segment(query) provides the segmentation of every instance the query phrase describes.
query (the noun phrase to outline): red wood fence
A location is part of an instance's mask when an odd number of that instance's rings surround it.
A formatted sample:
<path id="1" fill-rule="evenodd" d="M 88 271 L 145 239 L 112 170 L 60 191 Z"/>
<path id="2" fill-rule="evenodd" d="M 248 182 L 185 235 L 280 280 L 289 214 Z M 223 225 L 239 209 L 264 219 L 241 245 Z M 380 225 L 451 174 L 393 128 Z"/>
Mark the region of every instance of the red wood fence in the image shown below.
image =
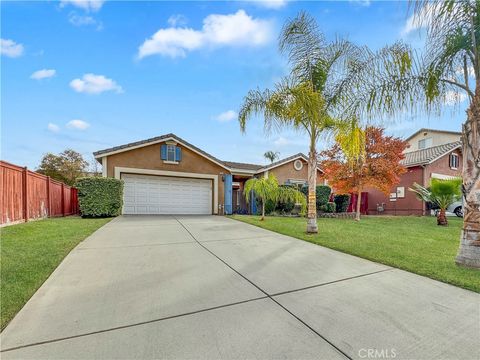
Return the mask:
<path id="1" fill-rule="evenodd" d="M 30 171 L 25 167 L 20 167 L 0 160 L 0 225 L 6 225 L 36 219 L 58 216 L 65 216 L 79 213 L 78 202 L 77 189 L 38 173 Z"/>

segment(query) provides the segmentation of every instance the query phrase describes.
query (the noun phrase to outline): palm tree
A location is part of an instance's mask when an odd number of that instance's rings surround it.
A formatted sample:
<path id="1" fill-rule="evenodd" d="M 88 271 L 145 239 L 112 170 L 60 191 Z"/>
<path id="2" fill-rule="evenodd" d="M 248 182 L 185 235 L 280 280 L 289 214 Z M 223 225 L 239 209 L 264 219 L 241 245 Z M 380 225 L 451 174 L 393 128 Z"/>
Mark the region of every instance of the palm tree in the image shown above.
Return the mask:
<path id="1" fill-rule="evenodd" d="M 244 193 L 247 203 L 250 201 L 252 191 L 261 199 L 262 209 L 261 221 L 265 220 L 265 205 L 267 201 L 272 201 L 276 204 L 278 201 L 287 202 L 295 202 L 295 204 L 300 204 L 301 208 L 301 214 L 303 214 L 305 210 L 306 204 L 305 196 L 298 190 L 292 187 L 279 186 L 276 178 L 272 173 L 267 176 L 262 176 L 258 178 L 251 178 L 245 182 Z"/>
<path id="2" fill-rule="evenodd" d="M 264 153 L 264 157 L 272 163 L 279 158 L 280 153 L 277 151 L 268 151 Z"/>
<path id="3" fill-rule="evenodd" d="M 290 128 L 308 135 L 309 139 L 308 168 L 308 210 L 307 233 L 318 233 L 316 206 L 316 197 L 317 155 L 316 146 L 321 134 L 333 126 L 332 114 L 337 103 L 338 94 L 334 90 L 338 87 L 331 85 L 337 81 L 338 69 L 346 65 L 346 56 L 353 47 L 347 41 L 336 41 L 328 43 L 318 28 L 313 18 L 304 13 L 300 13 L 297 17 L 292 20 L 287 21 L 282 30 L 279 43 L 280 51 L 287 56 L 292 69 L 289 77 L 276 84 L 272 90 L 251 90 L 245 97 L 239 113 L 240 130 L 245 131 L 247 120 L 254 114 L 263 114 L 266 132 Z"/>
<path id="4" fill-rule="evenodd" d="M 413 52 L 406 44 L 398 43 L 374 53 L 365 48 L 359 49 L 360 59 L 351 62 L 349 74 L 338 88 L 343 88 L 341 100 L 346 113 L 369 117 L 394 116 L 407 111 L 433 113 L 439 113 L 446 100 L 460 99 L 463 94 L 469 101 L 466 120 L 462 128 L 463 156 L 463 171 L 464 221 L 459 250 L 456 260 L 457 264 L 480 268 L 480 0 L 434 0 L 432 1 L 416 1 L 412 7 L 414 19 L 418 25 L 427 28 L 426 46 L 423 54 Z"/>
<path id="5" fill-rule="evenodd" d="M 448 224 L 447 218 L 445 212 L 449 205 L 458 200 L 461 196 L 461 186 L 462 180 L 458 179 L 446 180 L 432 179 L 430 186 L 430 188 L 426 188 L 414 182 L 413 188 L 409 188 L 409 190 L 414 192 L 419 196 L 421 200 L 435 204 L 440 210 L 437 216 L 437 225 L 447 226 Z"/>

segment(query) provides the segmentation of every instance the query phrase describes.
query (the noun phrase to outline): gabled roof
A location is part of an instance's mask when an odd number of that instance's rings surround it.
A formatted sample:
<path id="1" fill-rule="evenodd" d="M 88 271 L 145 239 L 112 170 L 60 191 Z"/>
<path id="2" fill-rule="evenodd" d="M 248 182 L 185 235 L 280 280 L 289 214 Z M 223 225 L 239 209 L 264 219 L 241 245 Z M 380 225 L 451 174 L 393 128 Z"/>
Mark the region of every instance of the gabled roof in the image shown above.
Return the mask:
<path id="1" fill-rule="evenodd" d="M 299 158 L 303 158 L 306 162 L 308 159 L 305 155 L 301 153 L 291 156 L 268 165 L 264 165 L 244 163 L 225 161 L 223 161 L 211 155 L 197 147 L 191 144 L 172 133 L 167 134 L 147 139 L 101 150 L 94 152 L 93 155 L 99 162 L 102 157 L 111 155 L 158 143 L 172 140 L 183 145 L 193 151 L 230 171 L 235 170 L 245 171 L 246 173 L 255 174 L 274 168 Z"/>
<path id="2" fill-rule="evenodd" d="M 228 167 L 236 169 L 251 171 L 255 171 L 261 168 L 263 165 L 254 164 L 246 163 L 232 162 L 228 161 L 224 161 L 224 162 Z"/>
<path id="3" fill-rule="evenodd" d="M 171 133 L 140 141 L 130 143 L 110 148 L 97 151 L 93 153 L 94 157 L 98 159 L 99 158 L 126 151 L 170 140 L 180 143 L 191 150 L 219 165 L 226 169 L 230 170 L 228 166 L 222 161 L 209 154 L 184 140 L 172 133 Z"/>
<path id="4" fill-rule="evenodd" d="M 409 167 L 420 165 L 424 165 L 429 164 L 441 157 L 456 149 L 461 148 L 461 141 L 456 142 L 448 143 L 411 152 L 405 153 L 405 158 L 401 162 L 402 165 Z"/>
<path id="5" fill-rule="evenodd" d="M 257 172 L 263 172 L 274 168 L 282 165 L 289 162 L 297 159 L 300 158 L 308 162 L 308 158 L 302 153 L 298 153 L 296 154 L 291 156 L 272 163 L 268 165 L 262 166 L 258 169 L 257 168 Z"/>
<path id="6" fill-rule="evenodd" d="M 424 132 L 432 132 L 448 134 L 456 135 L 460 136 L 463 134 L 460 132 L 451 131 L 445 130 L 441 130 L 425 128 L 422 128 L 420 129 L 408 137 L 406 140 L 407 141 L 411 139 L 417 135 L 418 134 Z"/>

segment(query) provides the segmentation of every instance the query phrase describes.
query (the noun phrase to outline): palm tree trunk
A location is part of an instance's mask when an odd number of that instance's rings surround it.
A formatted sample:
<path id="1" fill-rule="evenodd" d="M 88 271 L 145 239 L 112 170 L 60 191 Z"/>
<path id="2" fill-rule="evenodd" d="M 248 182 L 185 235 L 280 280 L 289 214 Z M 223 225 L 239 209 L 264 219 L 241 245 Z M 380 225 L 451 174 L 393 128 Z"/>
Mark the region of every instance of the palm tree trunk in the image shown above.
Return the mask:
<path id="1" fill-rule="evenodd" d="M 467 119 L 462 130 L 463 154 L 463 185 L 462 187 L 464 199 L 464 220 L 459 249 L 456 261 L 457 265 L 480 268 L 480 81 L 477 80 L 474 97 L 467 112 Z"/>
<path id="2" fill-rule="evenodd" d="M 308 201 L 307 224 L 307 233 L 318 233 L 317 219 L 316 202 L 316 196 L 317 160 L 317 156 L 315 146 L 311 145 L 310 147 L 308 163 Z"/>
<path id="3" fill-rule="evenodd" d="M 260 220 L 263 221 L 264 221 L 265 215 L 265 201 L 266 200 L 262 199 L 262 215 Z"/>
<path id="4" fill-rule="evenodd" d="M 360 221 L 361 212 L 360 214 L 361 208 L 361 194 L 362 190 L 359 186 L 357 194 L 356 213 L 355 221 Z"/>
<path id="5" fill-rule="evenodd" d="M 448 224 L 447 218 L 446 216 L 445 209 L 440 209 L 440 210 L 437 216 L 437 225 L 443 226 L 447 226 Z"/>

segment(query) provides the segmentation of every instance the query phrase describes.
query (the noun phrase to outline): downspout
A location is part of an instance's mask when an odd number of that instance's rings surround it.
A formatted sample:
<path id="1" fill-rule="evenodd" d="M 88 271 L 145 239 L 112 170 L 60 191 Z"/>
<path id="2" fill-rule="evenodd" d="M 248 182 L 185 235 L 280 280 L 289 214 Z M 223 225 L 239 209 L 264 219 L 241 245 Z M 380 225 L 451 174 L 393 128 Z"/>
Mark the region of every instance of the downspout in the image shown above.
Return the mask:
<path id="1" fill-rule="evenodd" d="M 422 186 L 425 187 L 426 187 L 425 178 L 425 169 L 426 169 L 425 165 L 421 165 L 422 171 Z M 422 216 L 425 216 L 426 214 L 426 203 L 423 199 L 422 201 Z"/>

